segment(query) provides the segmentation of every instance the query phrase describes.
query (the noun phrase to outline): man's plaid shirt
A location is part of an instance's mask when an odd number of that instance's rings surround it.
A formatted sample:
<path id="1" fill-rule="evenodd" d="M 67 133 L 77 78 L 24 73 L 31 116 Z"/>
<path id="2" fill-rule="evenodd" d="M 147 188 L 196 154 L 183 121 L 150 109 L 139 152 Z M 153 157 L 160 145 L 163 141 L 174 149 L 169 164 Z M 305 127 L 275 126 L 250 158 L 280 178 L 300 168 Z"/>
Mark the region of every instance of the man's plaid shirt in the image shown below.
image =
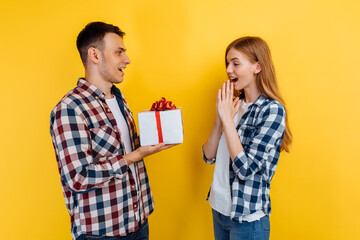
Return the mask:
<path id="1" fill-rule="evenodd" d="M 252 104 L 249 106 L 248 110 L 242 117 L 236 129 L 238 133 L 244 149 L 235 158 L 233 162 L 229 158 L 230 178 L 230 183 L 232 199 L 231 218 L 240 221 L 241 215 L 248 215 L 254 213 L 259 210 L 263 210 L 265 214 L 270 215 L 271 211 L 271 206 L 269 193 L 270 191 L 270 183 L 275 173 L 280 154 L 282 141 L 285 129 L 285 110 L 281 104 L 262 95 Z M 216 158 L 211 159 L 207 159 L 203 152 L 204 161 L 212 165 L 216 160 Z"/>
<path id="2" fill-rule="evenodd" d="M 71 217 L 71 225 L 72 235 L 75 240 L 81 234 L 116 236 L 123 236 L 128 233 L 136 231 L 139 225 L 135 218 L 135 212 L 139 210 L 141 223 L 148 217 L 153 210 L 153 200 L 148 178 L 143 160 L 135 163 L 136 175 L 132 174 L 125 160 L 122 156 L 126 154 L 123 142 L 116 121 L 105 100 L 105 94 L 100 90 L 83 79 L 79 79 L 76 88 L 67 93 L 52 111 L 50 119 L 50 130 L 57 160 L 65 202 Z M 128 123 L 132 146 L 134 150 L 139 146 L 139 141 L 134 120 L 125 100 L 122 96 L 120 90 L 113 86 L 112 90 Z M 134 177 L 137 177 L 139 192 L 137 192 Z"/>

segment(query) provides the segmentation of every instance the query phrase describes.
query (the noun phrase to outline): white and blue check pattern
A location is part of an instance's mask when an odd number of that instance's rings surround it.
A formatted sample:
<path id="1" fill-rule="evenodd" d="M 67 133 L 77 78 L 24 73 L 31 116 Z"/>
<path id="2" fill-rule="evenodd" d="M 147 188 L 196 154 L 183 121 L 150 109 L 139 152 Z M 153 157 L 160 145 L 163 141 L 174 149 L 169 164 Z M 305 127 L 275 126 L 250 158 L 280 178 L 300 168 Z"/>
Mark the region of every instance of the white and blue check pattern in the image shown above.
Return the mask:
<path id="1" fill-rule="evenodd" d="M 232 162 L 230 159 L 230 174 L 229 178 L 231 189 L 232 199 L 231 218 L 239 221 L 243 215 L 249 215 L 261 209 L 265 214 L 270 215 L 271 211 L 271 205 L 269 193 L 270 191 L 270 183 L 275 173 L 281 150 L 281 145 L 285 130 L 285 111 L 282 105 L 277 102 L 261 94 L 258 99 L 250 106 L 248 110 L 242 117 L 236 128 L 243 146 L 244 150 L 239 153 Z M 204 160 L 209 164 L 213 164 L 217 158 L 207 159 L 203 153 Z"/>

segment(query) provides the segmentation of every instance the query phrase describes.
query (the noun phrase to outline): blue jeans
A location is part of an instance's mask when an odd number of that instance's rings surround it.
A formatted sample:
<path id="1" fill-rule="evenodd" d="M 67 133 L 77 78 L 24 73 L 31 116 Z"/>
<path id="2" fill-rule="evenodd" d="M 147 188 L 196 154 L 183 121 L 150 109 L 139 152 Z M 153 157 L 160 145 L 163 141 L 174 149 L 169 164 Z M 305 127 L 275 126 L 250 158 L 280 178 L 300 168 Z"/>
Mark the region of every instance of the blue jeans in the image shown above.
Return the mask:
<path id="1" fill-rule="evenodd" d="M 146 219 L 144 223 L 140 225 L 138 230 L 137 231 L 133 233 L 129 233 L 128 235 L 124 236 L 120 236 L 110 237 L 102 236 L 86 235 L 82 235 L 76 239 L 79 240 L 149 240 L 149 233 L 148 220 Z"/>
<path id="2" fill-rule="evenodd" d="M 269 217 L 267 216 L 262 217 L 261 219 L 253 222 L 248 222 L 244 221 L 240 223 L 241 222 L 232 221 L 229 216 L 225 216 L 218 212 L 212 209 L 213 218 L 214 232 L 215 240 L 269 240 L 270 232 L 270 226 Z"/>

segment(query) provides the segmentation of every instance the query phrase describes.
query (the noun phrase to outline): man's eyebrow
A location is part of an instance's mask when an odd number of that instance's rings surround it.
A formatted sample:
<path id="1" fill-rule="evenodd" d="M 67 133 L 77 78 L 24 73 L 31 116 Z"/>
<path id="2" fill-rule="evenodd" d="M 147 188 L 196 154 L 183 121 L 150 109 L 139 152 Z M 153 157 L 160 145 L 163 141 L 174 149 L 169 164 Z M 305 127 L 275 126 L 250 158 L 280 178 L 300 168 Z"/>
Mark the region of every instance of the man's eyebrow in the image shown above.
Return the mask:
<path id="1" fill-rule="evenodd" d="M 118 50 L 121 50 L 125 52 L 127 49 L 126 49 L 122 47 L 118 47 Z"/>

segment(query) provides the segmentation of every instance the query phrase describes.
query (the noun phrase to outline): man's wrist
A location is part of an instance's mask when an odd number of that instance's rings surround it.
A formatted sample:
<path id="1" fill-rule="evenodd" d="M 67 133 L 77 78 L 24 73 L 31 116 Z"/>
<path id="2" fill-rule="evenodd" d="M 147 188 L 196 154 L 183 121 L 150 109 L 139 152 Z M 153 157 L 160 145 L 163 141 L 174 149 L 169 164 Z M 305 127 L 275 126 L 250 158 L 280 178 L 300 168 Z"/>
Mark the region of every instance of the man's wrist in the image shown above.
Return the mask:
<path id="1" fill-rule="evenodd" d="M 140 151 L 140 147 L 138 148 L 137 148 L 135 152 L 136 152 L 137 155 L 136 156 L 138 161 L 144 158 L 145 157 L 141 150 Z"/>
<path id="2" fill-rule="evenodd" d="M 141 150 L 140 152 L 139 148 L 134 151 L 130 153 L 123 156 L 123 157 L 127 163 L 128 166 L 140 160 L 141 158 L 142 160 L 141 154 Z"/>

